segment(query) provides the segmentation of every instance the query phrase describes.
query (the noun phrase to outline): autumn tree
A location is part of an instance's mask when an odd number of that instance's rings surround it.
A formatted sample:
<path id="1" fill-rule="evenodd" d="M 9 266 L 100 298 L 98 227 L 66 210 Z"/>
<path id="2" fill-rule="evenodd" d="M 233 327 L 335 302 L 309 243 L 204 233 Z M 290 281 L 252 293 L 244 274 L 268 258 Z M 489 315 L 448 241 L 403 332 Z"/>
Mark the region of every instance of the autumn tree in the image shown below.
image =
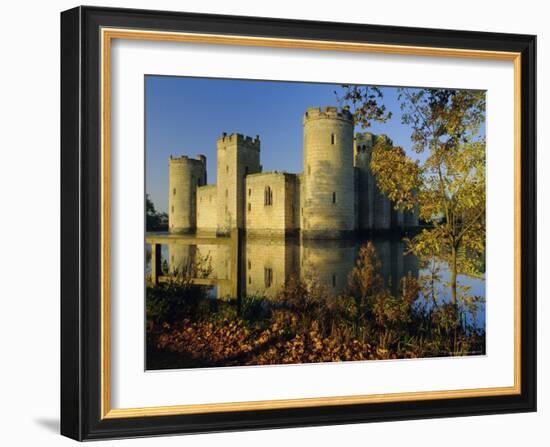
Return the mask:
<path id="1" fill-rule="evenodd" d="M 374 122 L 383 123 L 392 118 L 392 112 L 387 110 L 385 105 L 382 103 L 383 97 L 383 92 L 379 87 L 363 85 L 342 85 L 342 92 L 334 92 L 340 105 L 349 109 L 353 116 L 355 123 L 360 125 L 364 129 L 368 128 Z"/>
<path id="2" fill-rule="evenodd" d="M 401 122 L 410 127 L 412 148 L 418 155 L 414 161 L 402 148 L 393 146 L 386 140 L 380 139 L 372 150 L 371 168 L 381 191 L 388 195 L 397 209 L 406 210 L 417 209 L 421 219 L 431 225 L 408 241 L 411 251 L 421 258 L 436 256 L 449 265 L 450 274 L 451 302 L 457 304 L 457 274 L 479 275 L 483 267 L 485 242 L 485 140 L 479 130 L 485 119 L 485 92 L 476 91 L 441 89 L 415 89 L 403 88 L 398 91 L 402 112 Z M 365 101 L 373 101 L 368 96 Z M 361 100 L 354 96 L 356 102 Z"/>

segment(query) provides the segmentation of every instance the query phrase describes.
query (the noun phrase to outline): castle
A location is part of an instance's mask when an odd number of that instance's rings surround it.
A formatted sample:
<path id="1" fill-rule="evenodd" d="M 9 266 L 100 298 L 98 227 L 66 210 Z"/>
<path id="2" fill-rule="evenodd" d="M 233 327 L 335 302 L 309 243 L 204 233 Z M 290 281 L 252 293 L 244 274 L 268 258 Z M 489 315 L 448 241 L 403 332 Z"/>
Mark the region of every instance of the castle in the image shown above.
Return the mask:
<path id="1" fill-rule="evenodd" d="M 417 212 L 402 212 L 394 209 L 389 198 L 380 192 L 370 169 L 370 158 L 373 146 L 380 137 L 389 140 L 385 135 L 376 136 L 370 133 L 354 133 L 353 116 L 347 109 L 325 108 L 308 108 L 303 117 L 303 142 L 304 172 L 300 174 L 281 172 L 263 172 L 260 160 L 260 138 L 224 133 L 217 141 L 217 176 L 215 185 L 207 184 L 206 156 L 200 155 L 195 159 L 184 156 L 169 159 L 169 232 L 174 233 L 206 233 L 226 235 L 235 229 L 244 230 L 247 235 L 276 236 L 300 236 L 305 239 L 336 239 L 363 232 L 404 229 L 418 226 Z"/>

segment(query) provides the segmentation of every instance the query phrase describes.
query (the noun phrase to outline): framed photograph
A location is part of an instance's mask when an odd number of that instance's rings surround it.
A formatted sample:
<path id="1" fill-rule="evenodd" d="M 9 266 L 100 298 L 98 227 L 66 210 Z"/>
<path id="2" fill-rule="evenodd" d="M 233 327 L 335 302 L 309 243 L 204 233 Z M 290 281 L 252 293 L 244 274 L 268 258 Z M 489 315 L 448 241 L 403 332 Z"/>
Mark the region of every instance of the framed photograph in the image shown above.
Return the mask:
<path id="1" fill-rule="evenodd" d="M 61 13 L 61 217 L 62 225 L 61 434 L 80 440 L 536 411 L 535 36 L 88 7 L 79 7 Z"/>

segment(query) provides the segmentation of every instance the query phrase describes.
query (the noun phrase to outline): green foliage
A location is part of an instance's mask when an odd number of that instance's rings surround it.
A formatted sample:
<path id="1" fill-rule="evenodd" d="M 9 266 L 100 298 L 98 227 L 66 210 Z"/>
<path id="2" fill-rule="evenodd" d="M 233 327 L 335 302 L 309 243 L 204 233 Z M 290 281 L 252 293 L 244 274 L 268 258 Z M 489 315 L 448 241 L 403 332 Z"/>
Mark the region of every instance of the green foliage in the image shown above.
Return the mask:
<path id="1" fill-rule="evenodd" d="M 397 97 L 401 101 L 402 117 L 402 122 L 412 128 L 411 140 L 415 151 L 421 153 L 427 150 L 434 152 L 454 150 L 460 144 L 468 142 L 477 135 L 479 128 L 485 119 L 485 92 L 472 90 L 434 89 L 425 88 L 421 89 L 401 88 Z"/>
<path id="2" fill-rule="evenodd" d="M 148 285 L 146 291 L 146 313 L 147 319 L 156 323 L 177 321 L 188 315 L 196 315 L 207 314 L 209 310 L 208 288 L 203 286 L 195 286 L 189 283 L 173 279 L 156 285 Z"/>
<path id="3" fill-rule="evenodd" d="M 416 207 L 418 203 L 418 199 L 417 192 L 420 188 L 422 184 L 422 170 L 417 161 L 414 161 L 407 156 L 401 147 L 392 146 L 388 140 L 379 139 L 373 148 L 370 165 L 377 182 L 378 187 L 391 199 L 395 207 L 402 210 L 410 210 Z"/>
<path id="4" fill-rule="evenodd" d="M 402 123 L 411 127 L 411 141 L 416 152 L 421 155 L 419 160 L 412 160 L 401 147 L 393 147 L 388 140 L 381 140 L 375 144 L 371 159 L 371 167 L 379 189 L 391 199 L 397 209 L 404 210 L 417 209 L 421 220 L 431 225 L 409 241 L 409 250 L 421 258 L 428 259 L 435 257 L 447 263 L 451 271 L 450 287 L 452 292 L 452 302 L 456 305 L 459 291 L 457 281 L 458 274 L 481 276 L 484 266 L 485 240 L 485 140 L 480 133 L 480 127 L 485 119 L 485 93 L 480 91 L 441 89 L 418 89 L 400 88 L 398 97 L 401 102 Z M 345 98 L 353 104 L 363 103 L 368 110 L 383 107 L 372 103 L 382 98 L 360 89 L 348 89 L 349 93 Z M 363 125 L 370 125 L 370 117 L 358 116 Z"/>
<path id="5" fill-rule="evenodd" d="M 159 231 L 167 229 L 167 222 L 168 218 L 166 213 L 160 213 L 156 211 L 155 207 L 148 194 L 146 194 L 146 231 Z"/>
<path id="6" fill-rule="evenodd" d="M 163 266 L 164 273 L 163 282 L 155 285 L 148 283 L 146 291 L 146 319 L 156 322 L 172 322 L 181 319 L 185 316 L 201 314 L 210 311 L 210 307 L 216 304 L 208 296 L 210 286 L 198 286 L 193 284 L 191 278 L 206 278 L 212 273 L 211 256 L 202 256 L 197 255 L 194 263 L 174 269 L 169 273 L 167 264 Z"/>
<path id="7" fill-rule="evenodd" d="M 383 93 L 378 87 L 372 86 L 348 85 L 342 85 L 343 93 L 341 98 L 336 91 L 335 93 L 340 104 L 344 104 L 351 105 L 351 110 L 355 123 L 358 123 L 365 129 L 369 127 L 373 121 L 383 123 L 392 117 L 392 111 L 386 111 L 386 106 L 380 103 L 383 97 Z"/>

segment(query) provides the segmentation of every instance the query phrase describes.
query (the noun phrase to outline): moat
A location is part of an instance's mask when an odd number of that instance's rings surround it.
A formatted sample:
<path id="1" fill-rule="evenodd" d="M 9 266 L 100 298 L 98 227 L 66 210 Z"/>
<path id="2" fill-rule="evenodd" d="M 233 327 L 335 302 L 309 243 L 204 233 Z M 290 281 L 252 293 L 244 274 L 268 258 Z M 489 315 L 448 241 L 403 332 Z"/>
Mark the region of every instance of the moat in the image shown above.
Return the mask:
<path id="1" fill-rule="evenodd" d="M 345 291 L 350 273 L 354 268 L 360 247 L 372 241 L 381 261 L 381 273 L 386 288 L 397 294 L 401 279 L 409 274 L 417 279 L 426 278 L 432 274 L 428 266 L 422 267 L 416 256 L 407 253 L 402 237 L 397 235 L 383 237 L 359 238 L 344 240 L 302 240 L 298 238 L 275 238 L 241 237 L 239 247 L 235 247 L 231 238 L 194 235 L 178 236 L 163 232 L 146 234 L 146 276 L 149 283 L 163 280 L 169 276 L 178 274 L 190 277 L 196 285 L 210 286 L 210 295 L 213 299 L 234 300 L 238 296 L 250 296 L 274 299 L 292 275 L 304 281 L 314 280 L 330 294 L 336 296 Z M 450 276 L 447 266 L 440 263 L 434 284 L 439 302 L 449 302 L 450 290 L 446 283 Z M 485 297 L 485 278 L 459 275 L 459 285 L 468 291 L 468 295 Z M 481 328 L 485 327 L 485 306 L 483 302 L 475 317 L 475 325 Z M 151 241 L 161 250 L 157 256 L 157 272 L 152 267 Z"/>

